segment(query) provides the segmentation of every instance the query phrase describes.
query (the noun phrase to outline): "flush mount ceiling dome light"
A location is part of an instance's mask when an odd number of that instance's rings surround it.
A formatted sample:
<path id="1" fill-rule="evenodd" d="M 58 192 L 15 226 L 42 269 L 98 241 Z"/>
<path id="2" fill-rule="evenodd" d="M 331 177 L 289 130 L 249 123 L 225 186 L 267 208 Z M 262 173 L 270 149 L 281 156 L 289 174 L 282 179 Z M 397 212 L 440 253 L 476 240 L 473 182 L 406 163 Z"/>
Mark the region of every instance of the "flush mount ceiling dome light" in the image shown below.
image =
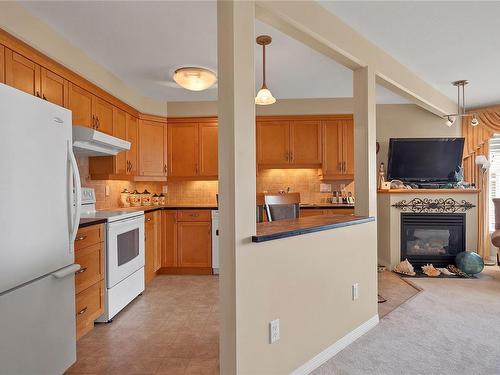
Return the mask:
<path id="1" fill-rule="evenodd" d="M 183 68 L 176 69 L 173 76 L 174 81 L 179 85 L 184 88 L 188 90 L 195 91 L 201 91 L 209 88 L 214 85 L 217 80 L 216 74 L 210 70 L 205 68 L 197 67 L 181 67 Z"/>
<path id="2" fill-rule="evenodd" d="M 265 35 L 261 35 L 256 38 L 257 44 L 262 45 L 263 49 L 263 83 L 261 88 L 257 94 L 254 102 L 258 105 L 269 105 L 275 103 L 276 101 L 271 92 L 266 85 L 266 71 L 265 67 L 266 61 L 265 46 L 271 44 L 272 40 L 271 36 Z"/>
<path id="3" fill-rule="evenodd" d="M 457 117 L 462 117 L 460 118 L 468 117 L 472 117 L 470 124 L 473 126 L 477 126 L 479 123 L 476 113 L 466 113 L 465 104 L 465 87 L 469 82 L 466 80 L 459 80 L 451 83 L 457 87 L 458 94 L 457 99 L 457 113 L 453 114 L 445 115 L 444 118 L 446 118 L 446 124 L 449 128 L 453 125 Z"/>

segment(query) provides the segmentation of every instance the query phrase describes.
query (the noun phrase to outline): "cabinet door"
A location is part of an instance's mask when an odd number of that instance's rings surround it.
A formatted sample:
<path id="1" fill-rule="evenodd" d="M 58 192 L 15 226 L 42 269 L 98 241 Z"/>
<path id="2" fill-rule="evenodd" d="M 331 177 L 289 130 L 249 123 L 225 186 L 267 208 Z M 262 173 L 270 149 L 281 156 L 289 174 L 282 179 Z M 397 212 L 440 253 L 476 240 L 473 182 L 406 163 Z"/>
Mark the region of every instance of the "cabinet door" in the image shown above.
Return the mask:
<path id="1" fill-rule="evenodd" d="M 130 149 L 126 153 L 126 159 L 128 163 L 128 174 L 133 175 L 137 175 L 138 169 L 138 146 L 139 142 L 138 127 L 138 119 L 128 114 L 127 114 L 126 118 L 127 126 L 127 134 L 126 138 L 131 144 Z"/>
<path id="2" fill-rule="evenodd" d="M 93 113 L 95 117 L 96 127 L 99 131 L 112 135 L 113 133 L 113 105 L 105 101 L 98 97 L 93 96 Z"/>
<path id="3" fill-rule="evenodd" d="M 206 177 L 218 177 L 218 130 L 216 124 L 199 124 L 199 162 L 200 164 L 199 175 Z"/>
<path id="4" fill-rule="evenodd" d="M 178 267 L 177 244 L 177 210 L 166 210 L 162 212 L 162 252 L 161 263 L 162 267 Z"/>
<path id="5" fill-rule="evenodd" d="M 67 108 L 72 111 L 72 119 L 73 125 L 85 126 L 93 129 L 94 125 L 92 107 L 92 101 L 93 95 L 89 92 L 69 82 L 68 95 L 68 104 Z"/>
<path id="6" fill-rule="evenodd" d="M 264 122 L 257 122 L 257 160 L 258 164 L 267 165 L 277 165 L 288 164 L 290 159 L 289 130 L 289 123 L 286 121 L 266 121 Z"/>
<path id="7" fill-rule="evenodd" d="M 145 213 L 145 265 L 144 269 L 145 275 L 145 282 L 149 282 L 154 278 L 155 274 L 154 265 L 155 267 L 155 249 L 157 240 L 156 238 L 156 234 L 154 218 L 154 213 Z"/>
<path id="8" fill-rule="evenodd" d="M 42 98 L 50 102 L 58 105 L 64 107 L 66 103 L 67 99 L 67 95 L 68 85 L 66 80 L 60 76 L 45 68 L 41 68 L 41 94 Z"/>
<path id="9" fill-rule="evenodd" d="M 146 120 L 141 120 L 139 127 L 139 144 L 140 174 L 144 176 L 164 176 L 166 173 L 166 166 L 164 162 L 164 127 L 163 123 Z"/>
<path id="10" fill-rule="evenodd" d="M 339 120 L 329 120 L 324 122 L 323 131 L 323 175 L 330 177 L 342 176 L 342 122 Z"/>
<path id="11" fill-rule="evenodd" d="M 113 128 L 112 135 L 118 138 L 123 139 L 127 139 L 127 123 L 126 119 L 127 117 L 127 113 L 113 106 Z M 126 174 L 128 169 L 127 160 L 127 156 L 126 152 L 119 152 L 115 157 L 115 173 L 120 174 Z"/>
<path id="12" fill-rule="evenodd" d="M 29 94 L 41 97 L 40 92 L 40 66 L 32 61 L 17 53 L 9 49 L 5 49 L 5 80 L 7 85 L 14 87 Z"/>
<path id="13" fill-rule="evenodd" d="M 198 163 L 198 123 L 176 123 L 168 125 L 168 175 L 172 177 L 190 177 L 197 176 L 199 168 Z"/>
<path id="14" fill-rule="evenodd" d="M 178 222 L 178 259 L 180 267 L 211 267 L 211 226 L 210 222 Z"/>
<path id="15" fill-rule="evenodd" d="M 354 178 L 354 125 L 352 120 L 344 120 L 342 126 L 342 137 L 343 141 L 342 143 L 343 167 L 343 173 L 350 176 L 350 177 Z"/>
<path id="16" fill-rule="evenodd" d="M 5 83 L 5 47 L 2 45 L 0 45 L 0 83 Z"/>
<path id="17" fill-rule="evenodd" d="M 321 141 L 321 125 L 320 121 L 315 121 L 297 120 L 290 123 L 290 140 L 291 144 L 290 159 L 293 164 L 298 166 L 303 165 L 308 165 L 321 164 L 322 155 L 321 152 L 322 148 Z"/>

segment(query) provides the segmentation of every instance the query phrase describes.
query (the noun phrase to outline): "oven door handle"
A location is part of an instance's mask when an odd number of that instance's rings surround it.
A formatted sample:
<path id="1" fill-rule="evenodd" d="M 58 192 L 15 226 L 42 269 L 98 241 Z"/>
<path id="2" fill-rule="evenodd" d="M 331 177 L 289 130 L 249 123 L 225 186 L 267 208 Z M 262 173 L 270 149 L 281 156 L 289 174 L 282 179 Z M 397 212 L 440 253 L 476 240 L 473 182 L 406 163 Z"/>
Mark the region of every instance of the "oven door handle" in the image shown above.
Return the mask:
<path id="1" fill-rule="evenodd" d="M 115 221 L 108 223 L 108 227 L 111 228 L 112 228 L 125 224 L 129 224 L 135 221 L 136 222 L 140 224 L 140 223 L 144 223 L 144 215 L 139 215 L 141 216 L 138 216 L 126 219 L 120 220 Z"/>

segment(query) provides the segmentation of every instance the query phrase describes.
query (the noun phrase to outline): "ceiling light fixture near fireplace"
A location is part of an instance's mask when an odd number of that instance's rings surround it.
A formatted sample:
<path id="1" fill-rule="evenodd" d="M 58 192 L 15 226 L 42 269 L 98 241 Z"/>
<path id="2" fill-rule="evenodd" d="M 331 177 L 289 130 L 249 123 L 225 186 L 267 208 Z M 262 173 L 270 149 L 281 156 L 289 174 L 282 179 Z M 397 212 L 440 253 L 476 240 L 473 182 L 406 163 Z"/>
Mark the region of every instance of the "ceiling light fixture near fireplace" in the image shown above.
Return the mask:
<path id="1" fill-rule="evenodd" d="M 446 120 L 446 125 L 450 128 L 458 117 L 463 118 L 468 117 L 472 117 L 470 124 L 473 126 L 477 126 L 479 123 L 476 113 L 466 113 L 465 102 L 465 87 L 469 82 L 466 80 L 459 80 L 451 83 L 457 87 L 458 94 L 457 97 L 457 113 L 447 115 L 443 116 Z"/>
<path id="2" fill-rule="evenodd" d="M 208 69 L 199 67 L 183 67 L 178 69 L 174 73 L 173 78 L 176 83 L 182 87 L 188 90 L 195 91 L 202 91 L 207 89 L 214 85 L 217 80 L 216 74 L 212 71 Z"/>
<path id="3" fill-rule="evenodd" d="M 266 85 L 266 55 L 265 51 L 266 45 L 269 45 L 272 41 L 271 36 L 265 35 L 261 35 L 256 38 L 257 44 L 262 45 L 263 49 L 263 83 L 261 88 L 257 94 L 254 102 L 258 105 L 269 105 L 275 103 L 276 101 L 271 92 Z"/>

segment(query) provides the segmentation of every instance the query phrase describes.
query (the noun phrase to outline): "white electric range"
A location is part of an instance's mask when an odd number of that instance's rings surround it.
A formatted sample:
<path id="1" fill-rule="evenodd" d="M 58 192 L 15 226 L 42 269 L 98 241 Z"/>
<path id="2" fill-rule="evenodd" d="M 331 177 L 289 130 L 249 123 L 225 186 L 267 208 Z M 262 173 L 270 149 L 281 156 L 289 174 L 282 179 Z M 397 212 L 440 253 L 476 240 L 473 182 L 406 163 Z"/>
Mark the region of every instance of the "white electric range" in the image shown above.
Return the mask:
<path id="1" fill-rule="evenodd" d="M 105 294 L 105 313 L 95 321 L 102 322 L 110 322 L 114 316 L 140 294 L 144 291 L 145 286 L 144 279 L 145 252 L 144 243 L 144 211 L 101 210 L 97 211 L 95 207 L 95 190 L 91 188 L 82 188 L 82 218 L 91 218 L 106 219 L 106 236 L 105 279 L 106 283 Z"/>

